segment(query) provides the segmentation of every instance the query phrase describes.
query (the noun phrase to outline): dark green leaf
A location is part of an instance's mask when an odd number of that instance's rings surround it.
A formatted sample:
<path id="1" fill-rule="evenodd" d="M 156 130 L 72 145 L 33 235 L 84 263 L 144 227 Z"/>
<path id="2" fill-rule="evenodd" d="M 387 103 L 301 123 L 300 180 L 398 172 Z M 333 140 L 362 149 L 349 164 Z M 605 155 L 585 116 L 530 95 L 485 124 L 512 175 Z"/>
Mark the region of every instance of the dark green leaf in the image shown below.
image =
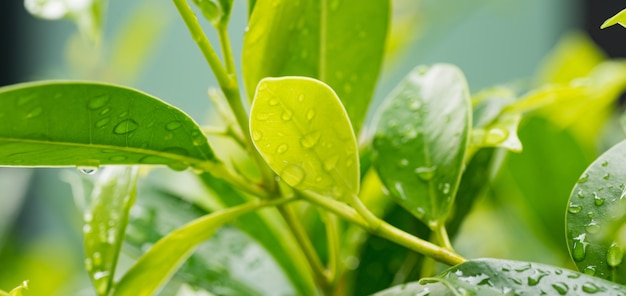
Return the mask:
<path id="1" fill-rule="evenodd" d="M 3 123 L 0 127 L 0 166 L 72 166 L 93 167 L 110 164 L 148 164 L 167 165 L 175 169 L 184 169 L 190 165 L 201 167 L 211 164 L 216 158 L 206 138 L 192 119 L 179 110 L 151 96 L 128 88 L 106 84 L 75 82 L 40 82 L 21 84 L 0 88 L 0 119 Z"/>
<path id="2" fill-rule="evenodd" d="M 626 141 L 622 141 L 606 152 L 593 162 L 582 175 L 573 189 L 569 201 L 566 218 L 567 224 L 567 240 L 571 255 L 580 271 L 621 283 L 626 283 L 626 263 L 622 262 L 626 240 L 623 235 L 626 218 L 626 205 L 623 201 L 626 190 L 625 184 L 626 176 Z"/>
<path id="3" fill-rule="evenodd" d="M 449 269 L 437 278 L 426 278 L 417 283 L 411 283 L 391 288 L 376 294 L 377 296 L 390 295 L 528 295 L 585 295 L 589 294 L 604 295 L 626 295 L 626 287 L 594 277 L 552 266 L 534 263 L 494 259 L 477 259 L 460 264 Z"/>
<path id="4" fill-rule="evenodd" d="M 432 227 L 444 222 L 454 201 L 461 175 L 469 139 L 468 134 L 471 127 L 471 107 L 467 84 L 461 71 L 452 65 L 438 64 L 429 68 L 419 67 L 413 70 L 409 75 L 390 95 L 382 107 L 373 144 L 375 152 L 375 166 L 383 183 L 397 202 L 418 218 Z"/>
<path id="5" fill-rule="evenodd" d="M 83 228 L 85 248 L 85 266 L 96 289 L 98 295 L 107 295 L 113 281 L 118 257 L 123 243 L 130 210 L 135 200 L 138 167 L 107 167 L 102 170 L 91 193 L 91 200 L 89 208 L 84 214 L 85 224 Z"/>
<path id="6" fill-rule="evenodd" d="M 250 100 L 259 81 L 266 77 L 293 76 L 305 76 L 318 79 L 330 85 L 338 94 L 350 117 L 354 130 L 358 132 L 361 126 L 374 90 L 381 66 L 389 20 L 389 0 L 371 1 L 365 4 L 358 0 L 328 1 L 258 0 L 255 5 L 244 40 L 243 59 L 243 77 Z"/>
<path id="7" fill-rule="evenodd" d="M 304 77 L 285 77 L 283 78 L 266 78 L 260 82 L 251 109 L 250 129 L 255 146 L 270 167 L 289 185 L 301 190 L 309 190 L 341 199 L 359 193 L 359 161 L 356 140 L 347 115 L 338 97 L 330 87 L 317 80 Z"/>

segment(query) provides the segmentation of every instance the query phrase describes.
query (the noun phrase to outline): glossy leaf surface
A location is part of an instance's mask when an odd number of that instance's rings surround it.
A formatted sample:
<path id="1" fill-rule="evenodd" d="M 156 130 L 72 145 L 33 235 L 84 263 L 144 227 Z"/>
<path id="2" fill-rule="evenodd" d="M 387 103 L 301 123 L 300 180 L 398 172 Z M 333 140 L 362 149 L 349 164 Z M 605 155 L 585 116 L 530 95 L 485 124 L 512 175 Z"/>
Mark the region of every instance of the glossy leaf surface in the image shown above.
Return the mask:
<path id="1" fill-rule="evenodd" d="M 576 272 L 552 266 L 535 263 L 493 259 L 477 259 L 460 264 L 449 269 L 437 278 L 426 278 L 417 283 L 411 283 L 390 288 L 374 295 L 380 296 L 421 295 L 560 295 L 626 295 L 626 287 L 594 277 Z"/>
<path id="2" fill-rule="evenodd" d="M 626 177 L 626 141 L 622 141 L 594 161 L 581 176 L 572 191 L 567 208 L 566 222 L 568 247 L 572 258 L 580 270 L 598 277 L 626 284 L 626 265 L 623 261 L 624 249 L 626 242 L 622 234 L 626 219 L 626 205 L 624 201 L 626 189 L 625 183 Z"/>
<path id="3" fill-rule="evenodd" d="M 250 128 L 254 144 L 270 167 L 289 185 L 300 190 L 309 190 L 322 194 L 341 198 L 359 192 L 359 161 L 356 140 L 347 115 L 338 97 L 331 88 L 318 80 L 302 77 L 286 77 L 284 78 L 266 78 L 260 82 L 252 106 L 251 113 Z"/>
<path id="4" fill-rule="evenodd" d="M 98 295 L 106 295 L 112 283 L 119 254 L 123 243 L 130 210 L 135 200 L 138 167 L 107 167 L 101 171 L 91 193 L 90 207 L 86 211 L 84 215 L 85 224 L 83 228 L 85 248 L 85 265 Z"/>
<path id="5" fill-rule="evenodd" d="M 0 166 L 72 166 L 93 167 L 110 164 L 142 164 L 167 165 L 175 169 L 184 169 L 191 165 L 201 166 L 206 162 L 216 160 L 207 140 L 193 120 L 179 110 L 149 95 L 128 88 L 106 84 L 74 82 L 41 82 L 21 84 L 0 88 L 0 119 L 3 123 L 0 127 Z"/>
<path id="6" fill-rule="evenodd" d="M 243 77 L 250 99 L 259 81 L 266 77 L 295 76 L 305 76 L 318 79 L 330 85 L 339 96 L 349 115 L 355 131 L 359 130 L 365 116 L 381 67 L 390 13 L 388 0 L 375 0 L 364 4 L 358 0 L 329 1 L 259 0 L 255 4 L 244 40 L 243 59 Z"/>
<path id="7" fill-rule="evenodd" d="M 217 212 L 197 219 L 169 233 L 150 248 L 131 268 L 116 285 L 113 291 L 115 295 L 154 295 L 159 289 L 194 251 L 198 245 L 212 236 L 219 227 L 242 214 L 258 208 L 260 204 L 247 204 Z"/>
<path id="8" fill-rule="evenodd" d="M 397 202 L 422 221 L 432 226 L 445 220 L 453 203 L 460 179 L 469 138 L 468 134 L 471 126 L 471 107 L 467 84 L 461 71 L 452 65 L 438 64 L 429 68 L 419 67 L 413 70 L 387 98 L 379 116 L 373 145 L 375 152 L 375 166 L 383 183 Z"/>

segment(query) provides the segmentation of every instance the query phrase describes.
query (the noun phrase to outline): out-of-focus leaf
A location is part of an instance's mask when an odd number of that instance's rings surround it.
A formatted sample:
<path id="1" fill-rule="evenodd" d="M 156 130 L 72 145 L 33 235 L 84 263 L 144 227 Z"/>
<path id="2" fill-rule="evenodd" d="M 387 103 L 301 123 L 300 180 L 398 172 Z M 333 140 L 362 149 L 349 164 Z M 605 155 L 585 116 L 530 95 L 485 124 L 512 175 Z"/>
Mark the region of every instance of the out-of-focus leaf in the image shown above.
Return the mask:
<path id="1" fill-rule="evenodd" d="M 626 9 L 624 9 L 612 17 L 608 19 L 602 24 L 600 28 L 603 29 L 612 26 L 616 24 L 620 24 L 621 26 L 626 27 Z"/>
<path id="2" fill-rule="evenodd" d="M 134 203 L 136 195 L 136 186 L 138 171 L 138 167 L 106 167 L 101 172 L 91 193 L 91 200 L 89 208 L 85 212 L 84 217 L 85 223 L 83 228 L 85 248 L 85 266 L 93 283 L 98 295 L 106 295 L 110 289 L 115 273 L 118 258 L 124 239 L 130 209 Z"/>
<path id="3" fill-rule="evenodd" d="M 24 4 L 27 10 L 33 15 L 40 18 L 49 20 L 70 19 L 76 23 L 80 31 L 94 42 L 98 43 L 101 38 L 102 25 L 104 17 L 104 12 L 106 4 L 106 0 L 24 0 Z"/>
<path id="4" fill-rule="evenodd" d="M 517 112 L 506 112 L 506 107 L 515 102 L 516 95 L 511 89 L 503 87 L 496 87 L 479 92 L 472 98 L 473 108 L 473 127 L 471 135 L 469 152 L 466 156 L 471 157 L 477 149 L 484 147 L 501 147 L 514 152 L 521 152 L 522 148 L 522 144 L 517 135 L 521 114 Z"/>
<path id="5" fill-rule="evenodd" d="M 206 138 L 194 121 L 180 110 L 144 93 L 128 88 L 107 84 L 80 82 L 38 82 L 21 84 L 0 88 L 0 119 L 3 123 L 0 127 L 0 166 L 77 166 L 92 169 L 100 165 L 115 164 L 140 164 L 167 165 L 174 169 L 181 170 L 191 166 L 214 165 L 215 156 Z"/>
<path id="6" fill-rule="evenodd" d="M 369 1 L 366 6 L 359 0 L 328 1 L 258 0 L 254 7 L 244 39 L 243 58 L 243 77 L 250 100 L 259 81 L 266 77 L 295 76 L 305 76 L 318 79 L 328 84 L 337 92 L 348 114 L 355 132 L 359 131 L 367 111 L 381 67 L 389 19 L 389 0 Z"/>
<path id="7" fill-rule="evenodd" d="M 608 295 L 623 295 L 626 291 L 626 287 L 598 278 L 568 270 L 564 270 L 558 267 L 535 263 L 494 259 L 477 259 L 460 264 L 449 269 L 437 278 L 425 278 L 419 282 L 393 287 L 375 294 L 376 296 L 407 295 L 512 295 L 585 295 L 589 294 Z"/>
<path id="8" fill-rule="evenodd" d="M 200 9 L 205 17 L 215 26 L 227 26 L 232 8 L 232 4 L 233 0 L 192 0 Z"/>
<path id="9" fill-rule="evenodd" d="M 250 203 L 216 212 L 194 220 L 175 230 L 170 232 L 156 243 L 143 255 L 139 259 L 114 287 L 113 294 L 118 295 L 151 295 L 157 292 L 161 287 L 193 252 L 199 244 L 211 237 L 219 227 L 241 215 L 259 208 L 263 205 L 259 203 Z"/>
<path id="10" fill-rule="evenodd" d="M 0 290 L 0 295 L 5 296 L 19 296 L 28 295 L 28 293 L 26 292 L 24 292 L 28 290 L 28 281 L 24 281 L 21 285 L 15 288 L 8 293 L 4 292 L 5 291 Z"/>
<path id="11" fill-rule="evenodd" d="M 287 184 L 301 190 L 309 190 L 340 199 L 357 194 L 359 189 L 359 160 L 356 139 L 346 112 L 334 91 L 321 81 L 304 77 L 285 77 L 283 78 L 266 78 L 260 82 L 251 109 L 250 129 L 255 146 L 268 164 Z"/>
<path id="12" fill-rule="evenodd" d="M 470 145 L 474 147 L 502 147 L 514 152 L 522 152 L 522 143 L 518 137 L 517 132 L 521 118 L 521 114 L 506 114 L 501 116 L 494 122 L 483 128 L 476 128 L 472 130 Z"/>
<path id="13" fill-rule="evenodd" d="M 583 173 L 572 191 L 567 208 L 567 239 L 570 253 L 579 270 L 592 275 L 624 284 L 626 280 L 626 265 L 623 261 L 624 249 L 626 242 L 624 237 L 626 217 L 626 205 L 623 200 L 626 196 L 626 172 L 624 168 L 626 163 L 626 141 L 622 141 L 606 152 L 593 162 Z"/>
<path id="14" fill-rule="evenodd" d="M 397 202 L 422 221 L 432 227 L 440 226 L 447 217 L 454 200 L 460 180 L 471 127 L 471 106 L 467 84 L 461 71 L 453 65 L 439 64 L 431 67 L 419 67 L 413 70 L 389 96 L 381 110 L 373 144 L 375 156 L 375 166 L 383 183 Z"/>

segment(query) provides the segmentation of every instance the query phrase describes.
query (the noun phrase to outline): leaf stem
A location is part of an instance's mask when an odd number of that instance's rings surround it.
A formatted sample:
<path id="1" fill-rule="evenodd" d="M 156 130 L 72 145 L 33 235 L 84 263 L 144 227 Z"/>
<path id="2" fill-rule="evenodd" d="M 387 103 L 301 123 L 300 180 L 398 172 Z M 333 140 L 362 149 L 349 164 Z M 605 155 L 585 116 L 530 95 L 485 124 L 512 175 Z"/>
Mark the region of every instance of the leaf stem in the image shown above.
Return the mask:
<path id="1" fill-rule="evenodd" d="M 434 227 L 433 232 L 435 238 L 440 245 L 445 248 L 452 251 L 453 249 L 452 245 L 449 238 L 447 231 L 445 227 L 445 223 L 437 223 L 436 227 Z"/>
<path id="2" fill-rule="evenodd" d="M 376 218 L 372 225 L 354 209 L 345 204 L 309 191 L 303 191 L 299 193 L 307 200 L 316 205 L 336 214 L 344 219 L 368 229 L 372 233 L 415 251 L 445 264 L 452 265 L 456 265 L 464 262 L 467 260 L 453 251 L 446 249 L 414 236 L 403 231 L 372 215 L 368 219 Z"/>
<path id="3" fill-rule="evenodd" d="M 227 72 L 230 74 L 231 78 L 236 80 L 236 69 L 230 39 L 228 33 L 227 24 L 220 24 L 222 23 L 216 25 L 216 30 L 217 30 L 222 52 L 223 57 Z"/>
<path id="4" fill-rule="evenodd" d="M 327 277 L 330 285 L 333 287 L 337 279 L 339 269 L 341 248 L 340 243 L 340 237 L 338 221 L 337 217 L 335 214 L 325 211 L 321 213 L 326 227 L 327 240 L 328 246 L 328 252 Z"/>

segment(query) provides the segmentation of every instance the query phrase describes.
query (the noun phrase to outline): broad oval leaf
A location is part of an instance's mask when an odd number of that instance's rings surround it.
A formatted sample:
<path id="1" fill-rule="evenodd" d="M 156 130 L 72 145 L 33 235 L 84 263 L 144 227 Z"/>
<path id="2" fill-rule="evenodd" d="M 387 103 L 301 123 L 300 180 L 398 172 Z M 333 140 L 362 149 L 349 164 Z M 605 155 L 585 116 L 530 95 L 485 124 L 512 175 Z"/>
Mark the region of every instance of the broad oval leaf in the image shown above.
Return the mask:
<path id="1" fill-rule="evenodd" d="M 126 227 L 128 223 L 130 209 L 134 203 L 136 192 L 136 185 L 139 168 L 135 167 L 107 167 L 102 170 L 94 186 L 89 207 L 84 214 L 85 223 L 83 228 L 85 248 L 85 265 L 98 295 L 107 295 L 113 280 L 118 257 L 124 240 Z"/>
<path id="2" fill-rule="evenodd" d="M 411 283 L 394 287 L 374 294 L 378 296 L 421 295 L 557 295 L 585 295 L 589 294 L 606 295 L 626 295 L 626 287 L 594 277 L 576 272 L 542 264 L 516 261 L 493 259 L 477 259 L 452 267 L 436 278 L 426 278 L 417 283 Z"/>
<path id="3" fill-rule="evenodd" d="M 210 238 L 218 228 L 241 215 L 264 206 L 260 203 L 249 203 L 217 212 L 197 219 L 171 232 L 160 240 L 143 255 L 120 280 L 114 287 L 112 294 L 121 296 L 154 295 L 192 253 L 199 244 Z"/>
<path id="4" fill-rule="evenodd" d="M 184 169 L 190 165 L 201 167 L 211 161 L 215 161 L 215 156 L 200 128 L 183 112 L 147 94 L 128 88 L 107 84 L 80 82 L 39 82 L 21 84 L 0 88 L 0 119 L 3 123 L 0 127 L 0 166 L 76 166 L 93 167 L 110 164 L 146 164 L 167 165 L 174 169 Z"/>
<path id="5" fill-rule="evenodd" d="M 346 196 L 359 193 L 359 162 L 356 140 L 347 115 L 339 99 L 332 89 L 324 83 L 314 79 L 303 77 L 264 78 L 259 84 L 251 109 L 250 129 L 255 146 L 270 167 L 289 185 L 300 190 L 309 190 L 341 199 Z"/>
<path id="6" fill-rule="evenodd" d="M 389 0 L 369 1 L 366 5 L 359 0 L 324 0 L 316 1 L 272 0 L 257 0 L 244 38 L 243 57 L 243 77 L 250 99 L 259 81 L 266 77 L 292 76 L 305 76 L 318 79 L 328 84 L 336 91 L 343 103 L 355 130 L 359 131 L 368 108 L 381 67 L 388 28 L 390 9 Z"/>
<path id="7" fill-rule="evenodd" d="M 623 236 L 626 226 L 626 204 L 624 200 L 626 196 L 626 168 L 626 141 L 622 141 L 606 152 L 593 162 L 582 175 L 573 189 L 567 206 L 566 223 L 567 240 L 570 254 L 578 268 L 580 270 L 598 277 L 626 284 L 626 263 L 623 262 L 624 250 L 626 246 L 626 240 Z"/>
<path id="8" fill-rule="evenodd" d="M 375 166 L 383 183 L 395 200 L 415 216 L 432 227 L 441 224 L 447 217 L 454 199 L 460 180 L 469 138 L 468 134 L 471 127 L 471 104 L 467 84 L 461 71 L 453 65 L 439 64 L 429 67 L 416 67 L 387 98 L 379 114 L 373 144 L 375 156 Z"/>

